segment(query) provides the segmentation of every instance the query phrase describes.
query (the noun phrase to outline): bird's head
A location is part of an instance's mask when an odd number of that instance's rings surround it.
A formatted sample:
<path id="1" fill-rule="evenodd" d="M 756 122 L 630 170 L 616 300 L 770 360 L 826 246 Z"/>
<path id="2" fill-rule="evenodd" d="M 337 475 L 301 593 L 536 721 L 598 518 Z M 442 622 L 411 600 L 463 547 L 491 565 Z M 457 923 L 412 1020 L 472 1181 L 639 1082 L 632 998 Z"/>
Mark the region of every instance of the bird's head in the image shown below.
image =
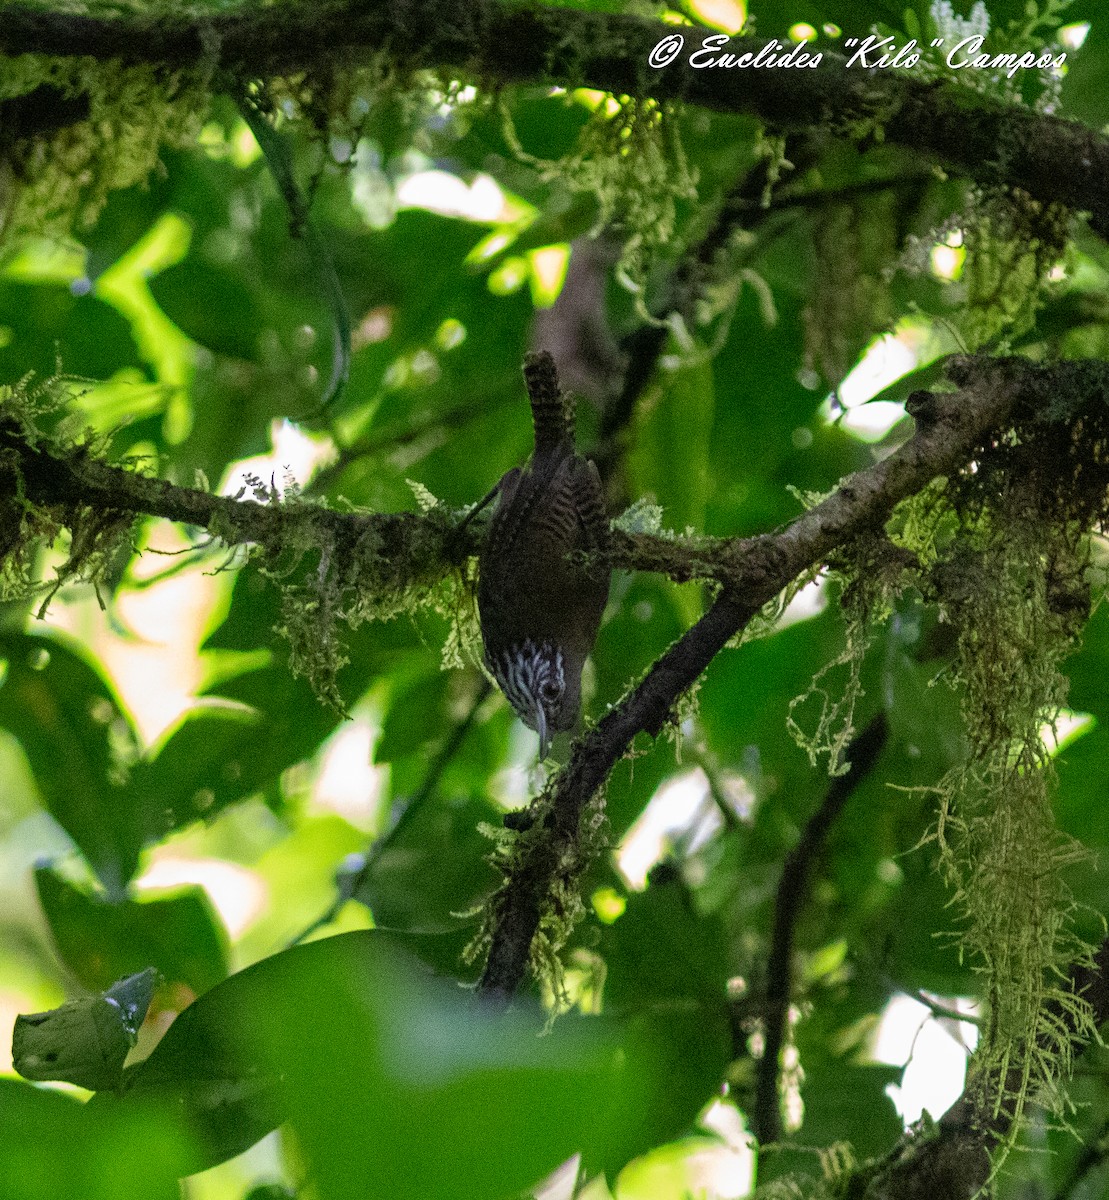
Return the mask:
<path id="1" fill-rule="evenodd" d="M 540 761 L 545 759 L 554 733 L 571 727 L 576 718 L 580 702 L 580 671 L 571 670 L 561 648 L 546 642 L 537 644 L 529 639 L 490 657 L 488 664 L 498 683 L 514 709 L 527 726 L 538 732 L 540 741 Z"/>

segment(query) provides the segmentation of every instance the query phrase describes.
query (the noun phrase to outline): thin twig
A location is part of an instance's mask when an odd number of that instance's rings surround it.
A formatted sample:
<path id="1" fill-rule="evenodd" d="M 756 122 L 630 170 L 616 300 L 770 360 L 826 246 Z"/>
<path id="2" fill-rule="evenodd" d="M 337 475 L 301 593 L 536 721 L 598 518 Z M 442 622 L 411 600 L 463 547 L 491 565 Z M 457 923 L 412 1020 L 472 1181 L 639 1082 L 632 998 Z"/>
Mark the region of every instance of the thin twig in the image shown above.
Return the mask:
<path id="1" fill-rule="evenodd" d="M 844 756 L 850 763 L 849 770 L 833 779 L 823 800 L 806 824 L 797 844 L 785 857 L 775 900 L 774 922 L 767 968 L 764 1051 L 757 1068 L 755 1100 L 752 1111 L 752 1130 L 761 1146 L 780 1140 L 782 1130 L 779 1091 L 780 1055 L 785 1039 L 791 993 L 793 945 L 796 923 L 806 895 L 811 870 L 833 825 L 861 780 L 872 770 L 887 739 L 888 728 L 884 712 L 877 714 L 847 748 Z"/>
<path id="2" fill-rule="evenodd" d="M 431 763 L 421 783 L 384 833 L 378 837 L 361 857 L 361 863 L 355 869 L 343 872 L 338 882 L 334 901 L 325 911 L 290 941 L 290 946 L 301 942 L 321 928 L 333 922 L 349 899 L 355 898 L 369 880 L 381 856 L 422 809 L 435 792 L 445 770 L 458 752 L 482 704 L 491 692 L 491 684 L 483 677 L 479 688 L 464 717 L 456 724 Z"/>
<path id="3" fill-rule="evenodd" d="M 310 205 L 294 175 L 289 150 L 261 108 L 257 99 L 244 89 L 236 97 L 239 110 L 261 149 L 268 167 L 290 212 L 290 230 L 293 237 L 303 239 L 332 316 L 333 346 L 331 374 L 319 405 L 299 420 L 304 421 L 316 419 L 337 401 L 348 380 L 351 354 L 351 322 L 348 308 L 329 248 L 311 216 Z"/>
<path id="4" fill-rule="evenodd" d="M 139 591 L 156 586 L 167 580 L 197 567 L 204 560 L 206 553 L 215 543 L 215 538 L 208 538 L 201 542 L 172 551 L 166 551 L 147 546 L 141 549 L 140 554 L 153 554 L 169 557 L 176 557 L 177 561 L 163 570 L 148 576 L 138 577 L 130 574 L 124 582 L 128 590 Z"/>
<path id="5" fill-rule="evenodd" d="M 969 1024 L 978 1027 L 984 1024 L 983 1019 L 975 1015 L 966 1013 L 938 1002 L 921 989 L 912 989 L 908 994 L 919 1003 L 927 1008 L 935 1018 Z"/>
<path id="6" fill-rule="evenodd" d="M 724 827 L 733 831 L 741 826 L 741 822 L 733 804 L 727 794 L 726 787 L 721 776 L 721 770 L 713 755 L 704 748 L 694 748 L 686 751 L 691 761 L 704 773 L 708 786 L 708 795 L 723 821 Z"/>

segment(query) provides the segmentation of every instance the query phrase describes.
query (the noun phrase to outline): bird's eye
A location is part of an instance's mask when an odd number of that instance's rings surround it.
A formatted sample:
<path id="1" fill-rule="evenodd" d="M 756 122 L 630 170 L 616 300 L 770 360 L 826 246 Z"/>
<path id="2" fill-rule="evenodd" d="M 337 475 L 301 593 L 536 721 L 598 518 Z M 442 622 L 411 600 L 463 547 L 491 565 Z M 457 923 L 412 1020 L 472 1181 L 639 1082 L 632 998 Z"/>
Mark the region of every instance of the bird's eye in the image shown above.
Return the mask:
<path id="1" fill-rule="evenodd" d="M 552 702 L 558 699 L 561 693 L 561 689 L 556 681 L 552 680 L 545 680 L 540 687 L 540 695 L 543 700 L 547 702 Z"/>

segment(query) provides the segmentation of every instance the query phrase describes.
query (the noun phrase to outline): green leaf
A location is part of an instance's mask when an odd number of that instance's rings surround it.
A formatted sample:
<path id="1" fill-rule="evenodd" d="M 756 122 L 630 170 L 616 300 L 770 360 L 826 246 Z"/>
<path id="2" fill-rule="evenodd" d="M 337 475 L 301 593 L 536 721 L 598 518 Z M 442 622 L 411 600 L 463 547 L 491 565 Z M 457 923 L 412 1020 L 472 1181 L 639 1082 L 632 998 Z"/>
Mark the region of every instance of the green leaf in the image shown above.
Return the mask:
<path id="1" fill-rule="evenodd" d="M 1062 94 L 1069 115 L 1095 128 L 1102 127 L 1109 119 L 1109 105 L 1106 100 L 1109 83 L 1109 25 L 1105 22 L 1103 10 L 1099 10 L 1095 15 L 1080 52 L 1067 54 L 1067 72 L 1063 85 Z M 1071 16 L 1068 12 L 1067 22 L 1081 20 L 1080 15 Z"/>
<path id="2" fill-rule="evenodd" d="M 47 1012 L 19 1015 L 14 1026 L 12 1053 L 14 1068 L 27 1079 L 64 1081 L 93 1090 L 117 1087 L 121 1079 L 124 1061 L 133 1046 L 153 995 L 157 972 L 151 968 L 120 981 L 101 994 L 74 1000 Z"/>
<path id="3" fill-rule="evenodd" d="M 91 294 L 77 296 L 66 286 L 53 283 L 22 283 L 0 277 L 0 329 L 7 335 L 0 338 L 0 378 L 13 382 L 32 370 L 41 378 L 49 378 L 57 374 L 60 348 L 64 347 L 63 367 L 68 374 L 92 379 L 107 378 L 125 366 L 137 367 L 141 364 L 128 322 L 109 305 Z"/>
<path id="4" fill-rule="evenodd" d="M 251 361 L 263 351 L 262 337 L 265 327 L 259 299 L 238 273 L 210 261 L 200 261 L 192 254 L 186 260 L 160 273 L 149 284 L 155 300 L 176 325 L 194 341 L 214 352 Z"/>
<path id="5" fill-rule="evenodd" d="M 486 862 L 490 843 L 479 831 L 480 822 L 496 823 L 501 814 L 484 797 L 446 794 L 431 796 L 380 852 L 371 850 L 374 863 L 356 899 L 370 907 L 376 925 L 404 936 L 407 948 L 448 976 L 460 970 L 461 953 L 475 932 L 476 918 L 459 916 L 477 907 L 497 882 L 493 872 Z"/>
<path id="6" fill-rule="evenodd" d="M 375 762 L 387 763 L 414 753 L 441 734 L 447 726 L 444 705 L 451 679 L 449 673 L 435 669 L 429 673 L 420 675 L 414 681 L 399 681 L 391 699 L 383 722 L 381 736 L 374 749 Z"/>
<path id="7" fill-rule="evenodd" d="M 117 901 L 90 894 L 71 884 L 50 866 L 39 866 L 34 873 L 37 891 L 60 957 L 77 978 L 88 988 L 100 989 L 120 977 L 154 966 L 168 983 L 181 982 L 198 994 L 208 990 L 227 975 L 227 937 L 202 888 L 191 887 L 138 900 L 125 899 Z"/>
<path id="8" fill-rule="evenodd" d="M 149 758 L 137 763 L 130 780 L 130 790 L 138 806 L 160 818 L 160 837 L 200 819 L 209 820 L 229 805 L 251 795 L 258 787 L 258 777 L 249 764 L 251 743 L 256 742 L 261 715 L 247 707 L 211 702 L 198 705 L 185 712 Z"/>
<path id="9" fill-rule="evenodd" d="M 630 463 L 635 495 L 652 495 L 664 511 L 664 524 L 679 533 L 691 527 L 695 532 L 704 532 L 706 509 L 711 484 L 708 471 L 709 447 L 715 408 L 714 377 L 711 361 L 659 374 L 659 385 L 646 396 L 636 426 Z"/>
<path id="10" fill-rule="evenodd" d="M 123 782 L 120 758 L 135 754 L 136 734 L 108 682 L 72 641 L 60 637 L 9 633 L 0 636 L 0 655 L 7 664 L 0 690 L 0 723 L 18 739 L 28 759 L 45 806 L 75 842 L 112 897 L 120 898 L 137 865 L 138 856 L 152 823 L 150 814 L 134 804 Z"/>
<path id="11" fill-rule="evenodd" d="M 334 1200 L 372 1195 L 470 1200 L 518 1192 L 580 1150 L 589 1169 L 616 1167 L 663 1130 L 674 1134 L 692 1121 L 705 1096 L 675 1098 L 671 1075 L 676 1060 L 693 1051 L 704 1030 L 680 1014 L 624 1025 L 598 1019 L 563 1018 L 548 1037 L 539 1037 L 541 1014 L 493 1011 L 474 996 L 415 967 L 387 936 L 373 931 L 346 934 L 292 949 L 255 965 L 212 990 L 182 1013 L 149 1059 L 128 1075 L 123 1106 L 167 1100 L 190 1116 L 203 1131 L 210 1154 L 230 1154 L 286 1116 L 291 1122 L 322 1198 Z M 434 1129 L 435 1153 L 428 1153 L 427 1136 Z"/>
<path id="12" fill-rule="evenodd" d="M 109 1111 L 95 1104 L 87 1106 L 56 1090 L 42 1089 L 15 1079 L 0 1079 L 0 1122 L 5 1134 L 0 1140 L 0 1178 L 5 1196 L 17 1200 L 162 1200 L 179 1200 L 178 1177 L 188 1164 L 190 1149 L 181 1129 L 168 1116 L 139 1109 Z"/>
<path id="13" fill-rule="evenodd" d="M 693 998 L 707 1008 L 724 1009 L 730 956 L 720 917 L 696 912 L 694 897 L 679 876 L 664 872 L 645 891 L 628 895 L 626 912 L 604 930 L 599 948 L 606 961 L 605 1003 L 617 1014 L 679 998 Z"/>

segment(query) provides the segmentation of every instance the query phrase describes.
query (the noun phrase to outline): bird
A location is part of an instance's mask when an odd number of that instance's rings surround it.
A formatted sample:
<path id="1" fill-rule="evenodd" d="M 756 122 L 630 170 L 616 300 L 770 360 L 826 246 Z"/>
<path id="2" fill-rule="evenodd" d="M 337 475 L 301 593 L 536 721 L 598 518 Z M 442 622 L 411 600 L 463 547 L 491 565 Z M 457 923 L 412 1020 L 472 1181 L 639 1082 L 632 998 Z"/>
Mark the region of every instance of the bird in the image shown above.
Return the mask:
<path id="1" fill-rule="evenodd" d="M 522 722 L 539 734 L 539 759 L 545 761 L 554 733 L 572 728 L 580 712 L 582 668 L 594 645 L 608 597 L 611 577 L 610 526 L 605 512 L 602 483 L 595 464 L 576 453 L 573 403 L 560 389 L 555 362 L 550 354 L 542 350 L 525 356 L 523 374 L 533 414 L 535 449 L 527 465 L 506 471 L 487 499 L 498 499 L 479 554 L 478 611 L 486 666 Z"/>

